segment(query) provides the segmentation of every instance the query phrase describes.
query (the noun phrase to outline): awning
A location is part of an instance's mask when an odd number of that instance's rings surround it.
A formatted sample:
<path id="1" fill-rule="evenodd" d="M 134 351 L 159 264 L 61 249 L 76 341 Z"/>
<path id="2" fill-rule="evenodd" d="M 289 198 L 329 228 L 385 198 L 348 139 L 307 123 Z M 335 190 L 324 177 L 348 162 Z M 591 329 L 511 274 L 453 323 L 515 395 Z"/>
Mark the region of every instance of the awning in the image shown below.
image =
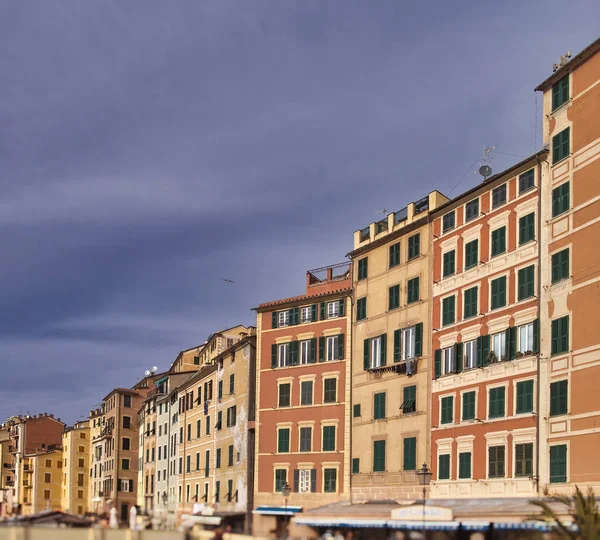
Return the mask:
<path id="1" fill-rule="evenodd" d="M 185 527 L 190 527 L 196 524 L 217 526 L 221 524 L 221 517 L 216 516 L 202 515 L 192 515 L 186 514 L 182 516 L 182 525 Z"/>
<path id="2" fill-rule="evenodd" d="M 493 525 L 495 530 L 534 530 L 542 532 L 550 532 L 553 528 L 552 526 L 546 523 L 540 522 L 533 522 L 498 522 Z"/>
<path id="3" fill-rule="evenodd" d="M 257 509 L 253 510 L 253 514 L 270 515 L 294 515 L 302 511 L 302 506 L 289 506 L 285 507 L 277 506 L 259 506 Z"/>
<path id="4" fill-rule="evenodd" d="M 321 519 L 302 517 L 298 517 L 294 520 L 297 525 L 304 525 L 314 527 L 349 527 L 372 528 L 382 528 L 386 527 L 386 520 L 380 520 L 345 518 L 333 518 Z"/>
<path id="5" fill-rule="evenodd" d="M 156 381 L 155 382 L 154 384 L 157 386 L 158 386 L 163 382 L 167 380 L 168 380 L 169 376 L 167 375 L 164 376 Z"/>
<path id="6" fill-rule="evenodd" d="M 461 522 L 461 526 L 463 530 L 468 531 L 488 531 L 490 524 L 490 522 L 482 521 L 469 521 L 467 522 Z"/>
<path id="7" fill-rule="evenodd" d="M 453 531 L 458 529 L 460 524 L 459 522 L 451 521 L 426 521 L 425 523 L 417 521 L 410 521 L 388 520 L 386 523 L 389 528 L 403 530 L 436 530 Z"/>

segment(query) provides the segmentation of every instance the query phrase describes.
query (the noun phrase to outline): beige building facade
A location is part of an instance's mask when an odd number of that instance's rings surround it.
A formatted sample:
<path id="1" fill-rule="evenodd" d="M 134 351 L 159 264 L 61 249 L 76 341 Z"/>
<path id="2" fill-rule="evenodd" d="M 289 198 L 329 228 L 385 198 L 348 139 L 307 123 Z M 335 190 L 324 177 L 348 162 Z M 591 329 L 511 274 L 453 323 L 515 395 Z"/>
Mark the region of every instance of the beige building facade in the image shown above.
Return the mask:
<path id="1" fill-rule="evenodd" d="M 62 482 L 61 507 L 63 511 L 82 516 L 89 510 L 88 501 L 89 488 L 92 481 L 89 474 L 90 456 L 90 444 L 91 436 L 89 424 L 89 420 L 76 423 L 73 427 L 67 429 L 63 435 L 62 448 L 63 455 L 62 460 Z"/>
<path id="2" fill-rule="evenodd" d="M 62 465 L 63 455 L 62 450 L 59 446 L 54 449 L 34 454 L 26 454 L 21 462 L 22 470 L 21 482 L 22 496 L 22 515 L 28 515 L 35 514 L 44 510 L 61 510 L 61 504 L 63 469 Z"/>
<path id="3" fill-rule="evenodd" d="M 90 512 L 99 514 L 102 500 L 101 493 L 103 488 L 102 471 L 103 439 L 101 435 L 105 425 L 104 408 L 104 403 L 101 406 L 90 411 L 88 420 L 90 433 L 89 454 L 88 460 L 89 466 L 89 478 L 87 494 L 87 506 Z"/>

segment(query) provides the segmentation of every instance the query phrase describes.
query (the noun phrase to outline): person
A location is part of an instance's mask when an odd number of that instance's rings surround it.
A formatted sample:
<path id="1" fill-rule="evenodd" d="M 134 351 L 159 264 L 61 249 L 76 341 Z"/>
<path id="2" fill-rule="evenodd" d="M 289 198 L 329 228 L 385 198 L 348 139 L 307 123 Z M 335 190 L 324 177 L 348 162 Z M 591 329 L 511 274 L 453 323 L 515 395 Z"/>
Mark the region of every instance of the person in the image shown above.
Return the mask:
<path id="1" fill-rule="evenodd" d="M 344 538 L 341 532 L 342 531 L 337 530 L 334 535 L 334 540 L 344 540 Z"/>
<path id="2" fill-rule="evenodd" d="M 223 540 L 223 532 L 221 528 L 217 528 L 214 532 L 213 540 Z"/>

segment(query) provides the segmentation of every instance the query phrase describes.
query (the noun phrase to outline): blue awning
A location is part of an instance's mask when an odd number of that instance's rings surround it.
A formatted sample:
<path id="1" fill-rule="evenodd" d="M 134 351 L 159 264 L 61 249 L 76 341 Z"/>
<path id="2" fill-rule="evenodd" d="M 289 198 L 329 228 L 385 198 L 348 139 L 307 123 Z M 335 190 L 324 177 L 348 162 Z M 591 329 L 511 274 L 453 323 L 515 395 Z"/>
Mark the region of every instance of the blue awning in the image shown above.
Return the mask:
<path id="1" fill-rule="evenodd" d="M 421 521 L 411 521 L 389 520 L 386 523 L 389 528 L 403 530 L 423 530 L 424 528 L 427 530 L 442 531 L 440 530 L 449 531 L 453 531 L 458 529 L 461 523 L 453 521 L 427 521 L 424 523 Z"/>
<path id="2" fill-rule="evenodd" d="M 551 524 L 542 522 L 527 521 L 529 522 L 500 522 L 494 523 L 494 530 L 534 530 L 542 532 L 550 532 L 555 529 Z M 576 528 L 570 527 L 571 530 L 576 530 Z"/>
<path id="3" fill-rule="evenodd" d="M 314 527 L 346 527 L 369 528 L 386 528 L 386 520 L 374 519 L 337 518 L 328 518 L 322 519 L 306 517 L 296 517 L 294 521 L 296 524 Z"/>
<path id="4" fill-rule="evenodd" d="M 461 526 L 463 530 L 468 531 L 488 531 L 490 524 L 490 522 L 482 521 L 469 521 L 467 522 L 461 522 Z"/>
<path id="5" fill-rule="evenodd" d="M 260 506 L 253 511 L 254 514 L 271 515 L 286 515 L 291 516 L 302 511 L 302 506 L 289 506 L 285 507 L 277 506 Z"/>

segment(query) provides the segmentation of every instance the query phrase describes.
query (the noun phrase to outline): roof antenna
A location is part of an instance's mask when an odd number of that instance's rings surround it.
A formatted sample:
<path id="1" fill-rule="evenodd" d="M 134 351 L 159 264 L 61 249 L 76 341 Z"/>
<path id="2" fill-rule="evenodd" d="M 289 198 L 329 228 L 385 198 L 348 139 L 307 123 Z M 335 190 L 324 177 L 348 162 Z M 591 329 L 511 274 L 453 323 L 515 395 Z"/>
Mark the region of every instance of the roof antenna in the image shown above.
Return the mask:
<path id="1" fill-rule="evenodd" d="M 496 145 L 489 147 L 485 146 L 483 150 L 483 157 L 480 163 L 480 167 L 478 171 L 481 176 L 485 179 L 482 181 L 486 182 L 488 177 L 492 175 L 492 170 L 489 164 L 492 159 L 490 155 L 492 151 L 496 150 Z"/>
<path id="2" fill-rule="evenodd" d="M 561 68 L 566 64 L 568 63 L 570 58 L 571 58 L 571 50 L 568 50 L 566 54 L 559 57 L 559 62 L 554 64 L 553 65 L 553 72 L 555 72 Z"/>

